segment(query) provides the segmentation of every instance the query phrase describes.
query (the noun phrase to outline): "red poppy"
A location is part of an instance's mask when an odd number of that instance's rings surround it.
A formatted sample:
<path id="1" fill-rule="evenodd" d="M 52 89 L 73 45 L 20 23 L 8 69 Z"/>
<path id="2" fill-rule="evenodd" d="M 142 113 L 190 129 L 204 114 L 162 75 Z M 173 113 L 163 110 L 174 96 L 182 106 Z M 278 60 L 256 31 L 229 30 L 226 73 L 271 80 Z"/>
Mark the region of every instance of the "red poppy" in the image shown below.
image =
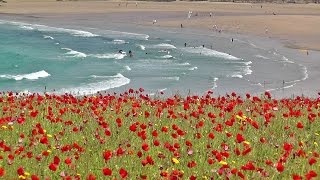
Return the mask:
<path id="1" fill-rule="evenodd" d="M 297 123 L 297 128 L 302 129 L 304 127 L 302 123 L 300 122 Z"/>
<path id="2" fill-rule="evenodd" d="M 141 146 L 144 151 L 148 151 L 149 149 L 149 147 L 147 143 L 142 143 L 142 146 Z"/>
<path id="3" fill-rule="evenodd" d="M 0 168 L 0 177 L 4 176 L 5 175 L 5 171 L 1 166 Z"/>
<path id="4" fill-rule="evenodd" d="M 124 169 L 122 167 L 119 171 L 119 173 L 121 177 L 122 178 L 126 178 L 128 176 L 128 172 Z"/>
<path id="5" fill-rule="evenodd" d="M 31 175 L 31 180 L 40 180 L 40 178 L 39 177 L 35 175 Z"/>
<path id="6" fill-rule="evenodd" d="M 69 158 L 67 158 L 64 160 L 65 164 L 70 165 L 72 163 L 72 159 L 68 157 Z"/>
<path id="7" fill-rule="evenodd" d="M 54 164 L 59 165 L 60 161 L 60 158 L 57 156 L 55 156 L 54 159 Z"/>
<path id="8" fill-rule="evenodd" d="M 102 171 L 105 176 L 111 176 L 112 174 L 112 170 L 108 168 L 103 168 Z"/>
<path id="9" fill-rule="evenodd" d="M 57 170 L 57 165 L 53 163 L 50 163 L 49 168 L 50 170 L 55 171 Z"/>
<path id="10" fill-rule="evenodd" d="M 240 134 L 238 133 L 236 136 L 236 141 L 237 143 L 241 143 L 241 142 L 245 141 L 244 137 Z"/>
<path id="11" fill-rule="evenodd" d="M 105 152 L 104 150 L 103 156 L 106 161 L 109 161 L 107 160 L 111 159 L 112 155 L 112 151 L 108 150 L 106 150 Z"/>
<path id="12" fill-rule="evenodd" d="M 312 165 L 318 161 L 316 159 L 312 157 L 312 158 L 309 159 L 309 165 Z"/>
<path id="13" fill-rule="evenodd" d="M 282 163 L 280 162 L 278 162 L 276 166 L 277 171 L 281 173 L 282 172 L 284 171 L 284 167 Z"/>
<path id="14" fill-rule="evenodd" d="M 96 176 L 95 175 L 90 173 L 87 177 L 86 180 L 96 180 Z"/>
<path id="15" fill-rule="evenodd" d="M 18 175 L 24 175 L 25 171 L 24 171 L 23 167 L 19 167 L 17 170 Z"/>
<path id="16" fill-rule="evenodd" d="M 302 176 L 301 176 L 294 174 L 293 176 L 292 174 L 292 179 L 295 180 L 303 180 Z"/>
<path id="17" fill-rule="evenodd" d="M 306 174 L 305 175 L 306 179 L 309 180 L 313 178 L 317 177 L 317 173 L 315 171 L 311 170 Z"/>

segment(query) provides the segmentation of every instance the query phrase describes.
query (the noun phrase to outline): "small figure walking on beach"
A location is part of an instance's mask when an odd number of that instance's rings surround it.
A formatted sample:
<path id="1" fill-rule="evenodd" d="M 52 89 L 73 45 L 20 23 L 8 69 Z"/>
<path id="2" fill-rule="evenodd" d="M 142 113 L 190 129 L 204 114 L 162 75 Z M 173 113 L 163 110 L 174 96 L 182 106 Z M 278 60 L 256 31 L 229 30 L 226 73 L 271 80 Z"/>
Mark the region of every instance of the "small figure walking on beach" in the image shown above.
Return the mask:
<path id="1" fill-rule="evenodd" d="M 231 41 L 234 42 L 234 39 L 232 37 Z"/>
<path id="2" fill-rule="evenodd" d="M 184 43 L 184 47 L 188 46 L 187 45 L 187 43 Z"/>
<path id="3" fill-rule="evenodd" d="M 153 24 L 155 24 L 157 21 L 158 20 L 153 20 Z"/>
<path id="4" fill-rule="evenodd" d="M 183 24 L 181 24 L 181 28 L 183 28 Z"/>
<path id="5" fill-rule="evenodd" d="M 210 11 L 209 16 L 212 17 L 212 13 Z"/>
<path id="6" fill-rule="evenodd" d="M 309 55 L 308 49 L 306 52 L 307 55 Z"/>
<path id="7" fill-rule="evenodd" d="M 130 49 L 129 51 L 129 56 L 132 57 L 133 57 L 132 51 Z"/>
<path id="8" fill-rule="evenodd" d="M 265 29 L 265 33 L 268 34 L 268 28 L 266 27 Z"/>
<path id="9" fill-rule="evenodd" d="M 138 3 L 136 2 L 135 4 L 137 8 L 138 4 Z"/>

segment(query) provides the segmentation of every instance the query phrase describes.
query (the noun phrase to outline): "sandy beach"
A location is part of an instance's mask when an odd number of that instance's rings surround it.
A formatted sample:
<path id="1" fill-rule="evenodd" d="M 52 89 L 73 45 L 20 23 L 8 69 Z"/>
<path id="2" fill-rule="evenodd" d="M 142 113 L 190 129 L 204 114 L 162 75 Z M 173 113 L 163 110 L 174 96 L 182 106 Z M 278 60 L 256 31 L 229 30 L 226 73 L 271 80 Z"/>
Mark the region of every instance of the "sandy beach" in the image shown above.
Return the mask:
<path id="1" fill-rule="evenodd" d="M 320 50 L 320 37 L 318 29 L 320 29 L 320 6 L 316 4 L 263 4 L 231 3 L 190 2 L 137 2 L 127 1 L 129 2 L 109 1 L 69 1 L 65 2 L 49 1 L 22 0 L 24 1 L 9 1 L 0 7 L 0 13 L 17 14 L 40 16 L 63 16 L 63 14 L 100 14 L 107 15 L 111 13 L 122 13 L 122 14 L 134 12 L 155 12 L 155 14 L 162 12 L 166 12 L 167 16 L 151 17 L 158 21 L 155 25 L 152 23 L 152 19 L 144 18 L 133 18 L 125 23 L 133 23 L 153 26 L 174 27 L 180 27 L 181 23 L 186 28 L 213 29 L 214 24 L 223 31 L 238 33 L 251 34 L 280 39 L 289 47 L 299 49 Z M 189 11 L 193 12 L 190 19 L 186 18 Z M 212 17 L 208 16 L 212 12 Z"/>
<path id="2" fill-rule="evenodd" d="M 123 31 L 148 34 L 156 37 L 160 34 L 172 37 L 179 34 L 180 38 L 188 37 L 187 42 L 195 42 L 195 46 L 202 46 L 202 42 L 208 48 L 212 42 L 220 42 L 220 38 L 225 39 L 214 49 L 225 52 L 250 60 L 255 54 L 246 53 L 246 48 L 256 48 L 260 52 L 264 51 L 283 59 L 294 62 L 299 71 L 288 72 L 294 75 L 299 73 L 302 77 L 287 84 L 283 84 L 283 89 L 274 89 L 273 93 L 278 97 L 290 96 L 294 94 L 302 94 L 313 96 L 320 91 L 319 81 L 320 55 L 320 6 L 316 4 L 265 4 L 190 2 L 138 2 L 132 1 L 128 2 L 112 1 L 68 1 L 64 2 L 50 1 L 33 1 L 25 0 L 21 1 L 9 1 L 0 5 L 0 18 L 14 21 L 48 25 L 48 26 L 80 29 L 100 34 L 107 30 L 119 30 Z M 284 65 L 279 66 L 275 64 L 268 67 L 259 62 L 252 65 L 253 75 L 249 75 L 243 80 L 263 87 L 263 89 L 268 90 L 268 82 L 264 85 L 264 79 L 272 78 L 282 83 L 282 76 L 291 77 L 285 73 L 289 68 Z M 242 90 L 235 88 L 232 81 L 226 81 L 219 84 L 221 94 L 235 90 Z M 224 43 L 234 37 L 235 43 Z M 188 19 L 188 11 L 192 11 L 191 17 Z M 130 87 L 122 86 L 123 90 Z M 193 82 L 188 82 L 191 88 Z M 179 42 L 181 46 L 185 42 Z M 144 84 L 135 84 L 139 86 Z"/>

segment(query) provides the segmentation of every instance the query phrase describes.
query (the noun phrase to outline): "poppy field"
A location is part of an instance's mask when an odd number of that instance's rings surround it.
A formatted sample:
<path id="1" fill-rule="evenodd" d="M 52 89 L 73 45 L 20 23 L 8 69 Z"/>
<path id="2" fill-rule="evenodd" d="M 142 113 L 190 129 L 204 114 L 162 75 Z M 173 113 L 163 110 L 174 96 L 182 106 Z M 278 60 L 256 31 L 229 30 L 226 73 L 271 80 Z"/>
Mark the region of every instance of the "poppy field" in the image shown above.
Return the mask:
<path id="1" fill-rule="evenodd" d="M 34 180 L 73 179 L 93 180 L 98 179 L 259 179 L 319 179 L 320 174 L 320 98 L 295 97 L 288 99 L 273 99 L 269 91 L 258 97 L 247 94 L 243 98 L 234 93 L 223 96 L 215 96 L 213 92 L 209 91 L 202 96 L 193 96 L 181 97 L 177 95 L 170 97 L 165 96 L 161 93 L 156 97 L 148 97 L 141 88 L 137 90 L 130 89 L 126 92 L 119 94 L 98 94 L 94 96 L 87 96 L 77 97 L 70 95 L 37 94 L 21 95 L 9 92 L 0 94 L 0 179 L 30 179 Z"/>

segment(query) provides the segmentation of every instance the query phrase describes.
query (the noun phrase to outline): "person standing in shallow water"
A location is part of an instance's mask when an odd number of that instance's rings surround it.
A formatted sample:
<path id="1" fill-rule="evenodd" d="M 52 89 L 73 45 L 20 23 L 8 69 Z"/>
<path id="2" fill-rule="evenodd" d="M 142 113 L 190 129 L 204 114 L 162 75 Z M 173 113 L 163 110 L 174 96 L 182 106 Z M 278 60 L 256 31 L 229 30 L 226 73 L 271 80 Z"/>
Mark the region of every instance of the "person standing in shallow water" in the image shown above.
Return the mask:
<path id="1" fill-rule="evenodd" d="M 188 46 L 187 45 L 187 43 L 184 43 L 184 47 Z"/>
<path id="2" fill-rule="evenodd" d="M 129 50 L 129 57 L 133 57 L 133 54 L 131 50 Z"/>

